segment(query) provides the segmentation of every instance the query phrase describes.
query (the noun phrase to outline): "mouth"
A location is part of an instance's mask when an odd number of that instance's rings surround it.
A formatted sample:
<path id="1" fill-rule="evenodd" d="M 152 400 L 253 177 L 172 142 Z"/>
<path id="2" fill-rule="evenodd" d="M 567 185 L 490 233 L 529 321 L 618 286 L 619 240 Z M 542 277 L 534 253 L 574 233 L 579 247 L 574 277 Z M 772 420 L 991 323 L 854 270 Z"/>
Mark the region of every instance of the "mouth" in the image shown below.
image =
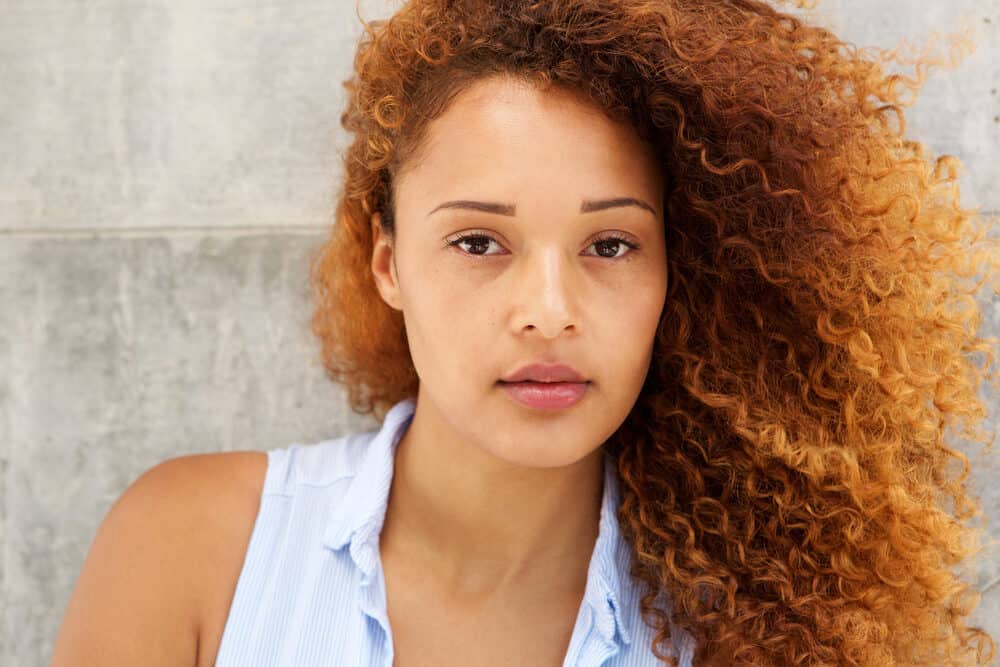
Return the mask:
<path id="1" fill-rule="evenodd" d="M 515 386 L 518 385 L 536 385 L 542 387 L 551 387 L 563 385 L 586 385 L 590 384 L 590 381 L 578 382 L 569 382 L 563 381 L 553 382 L 529 380 L 510 382 L 500 380 L 498 384 Z"/>
<path id="2" fill-rule="evenodd" d="M 579 402 L 585 396 L 591 381 L 575 382 L 546 382 L 529 380 L 510 382 L 500 380 L 498 384 L 504 388 L 508 395 L 520 404 L 532 408 L 546 410 L 555 410 L 567 408 Z"/>

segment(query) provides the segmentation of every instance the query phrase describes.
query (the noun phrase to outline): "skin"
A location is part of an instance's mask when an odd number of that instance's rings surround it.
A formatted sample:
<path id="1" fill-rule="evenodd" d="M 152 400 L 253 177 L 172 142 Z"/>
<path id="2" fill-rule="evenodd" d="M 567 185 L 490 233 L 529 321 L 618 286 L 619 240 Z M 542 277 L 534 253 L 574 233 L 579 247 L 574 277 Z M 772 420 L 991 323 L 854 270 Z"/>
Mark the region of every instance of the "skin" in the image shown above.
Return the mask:
<path id="1" fill-rule="evenodd" d="M 601 445 L 629 415 L 645 379 L 667 287 L 663 218 L 663 179 L 654 153 L 629 126 L 613 121 L 578 97 L 559 89 L 540 91 L 525 82 L 490 77 L 465 90 L 428 128 L 428 144 L 417 165 L 406 166 L 396 183 L 396 238 L 381 233 L 378 214 L 372 217 L 373 249 L 371 268 L 383 301 L 403 314 L 409 347 L 420 381 L 414 418 L 399 444 L 380 547 L 399 658 L 410 640 L 427 642 L 433 628 L 415 626 L 414 616 L 427 618 L 426 599 L 440 600 L 437 612 L 456 624 L 473 612 L 484 618 L 549 600 L 538 621 L 558 612 L 558 629 L 547 623 L 543 632 L 559 632 L 553 659 L 564 653 L 584 590 L 587 566 L 596 541 L 603 480 Z M 534 361 L 569 363 L 591 382 L 581 402 L 560 411 L 540 411 L 514 402 L 497 380 Z M 454 199 L 510 204 L 514 216 L 457 208 L 432 209 Z M 626 205 L 581 214 L 581 201 L 623 198 L 641 199 L 653 209 Z M 462 234 L 486 235 L 493 239 L 472 239 L 451 247 L 446 244 Z M 638 246 L 599 241 L 615 232 Z M 455 636 L 468 636 L 465 629 L 448 633 L 452 652 Z M 476 631 L 489 633 L 486 621 Z"/>

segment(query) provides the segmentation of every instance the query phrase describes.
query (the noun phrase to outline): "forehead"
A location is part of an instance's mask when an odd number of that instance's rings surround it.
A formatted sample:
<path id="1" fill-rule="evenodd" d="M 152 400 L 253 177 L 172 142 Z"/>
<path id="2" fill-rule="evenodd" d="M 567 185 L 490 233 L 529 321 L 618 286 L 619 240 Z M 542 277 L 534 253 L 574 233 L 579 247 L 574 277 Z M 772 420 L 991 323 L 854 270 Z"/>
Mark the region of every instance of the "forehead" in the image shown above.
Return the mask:
<path id="1" fill-rule="evenodd" d="M 613 120 L 575 93 L 558 88 L 539 90 L 528 82 L 498 77 L 480 81 L 458 95 L 441 115 L 428 124 L 419 162 L 403 180 L 412 182 L 412 190 L 431 197 L 445 196 L 467 188 L 490 188 L 489 194 L 515 194 L 540 190 L 567 189 L 598 193 L 603 190 L 656 197 L 662 185 L 656 154 L 630 125 Z"/>

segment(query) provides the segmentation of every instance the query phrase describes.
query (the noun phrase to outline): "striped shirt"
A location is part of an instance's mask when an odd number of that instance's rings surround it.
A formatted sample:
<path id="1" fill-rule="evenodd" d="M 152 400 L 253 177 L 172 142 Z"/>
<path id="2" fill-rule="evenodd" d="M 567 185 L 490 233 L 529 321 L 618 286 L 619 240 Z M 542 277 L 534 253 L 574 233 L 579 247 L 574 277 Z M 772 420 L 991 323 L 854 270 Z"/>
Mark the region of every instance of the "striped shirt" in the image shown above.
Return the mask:
<path id="1" fill-rule="evenodd" d="M 415 398 L 406 398 L 390 408 L 380 428 L 306 445 L 296 444 L 267 451 L 268 462 L 261 500 L 218 650 L 216 667 L 313 666 L 391 667 L 393 659 L 393 643 L 379 549 L 379 536 L 385 515 L 397 444 L 414 414 Z M 641 621 L 637 603 L 638 587 L 629 574 L 631 551 L 619 533 L 615 514 L 619 500 L 617 478 L 609 457 L 605 456 L 605 479 L 597 540 L 589 562 L 585 590 L 563 663 L 564 667 L 633 667 L 663 665 L 652 653 L 653 631 Z M 672 625 L 673 644 L 666 652 L 678 657 L 680 667 L 690 667 L 694 644 L 690 635 Z"/>

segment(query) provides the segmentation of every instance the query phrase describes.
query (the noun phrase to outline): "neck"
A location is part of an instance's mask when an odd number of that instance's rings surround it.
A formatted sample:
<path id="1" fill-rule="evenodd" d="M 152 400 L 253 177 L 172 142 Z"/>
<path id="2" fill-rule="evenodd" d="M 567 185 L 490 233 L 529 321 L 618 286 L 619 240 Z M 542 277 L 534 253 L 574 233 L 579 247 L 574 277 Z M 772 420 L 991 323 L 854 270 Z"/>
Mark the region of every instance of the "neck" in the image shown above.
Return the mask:
<path id="1" fill-rule="evenodd" d="M 498 458 L 485 449 L 451 437 L 439 421 L 418 409 L 398 444 L 395 456 L 394 470 L 380 545 L 425 572 L 446 592 L 490 596 L 510 590 L 582 589 L 597 536 L 604 481 L 603 449 L 597 449 L 572 465 L 557 467 L 523 467 Z"/>

